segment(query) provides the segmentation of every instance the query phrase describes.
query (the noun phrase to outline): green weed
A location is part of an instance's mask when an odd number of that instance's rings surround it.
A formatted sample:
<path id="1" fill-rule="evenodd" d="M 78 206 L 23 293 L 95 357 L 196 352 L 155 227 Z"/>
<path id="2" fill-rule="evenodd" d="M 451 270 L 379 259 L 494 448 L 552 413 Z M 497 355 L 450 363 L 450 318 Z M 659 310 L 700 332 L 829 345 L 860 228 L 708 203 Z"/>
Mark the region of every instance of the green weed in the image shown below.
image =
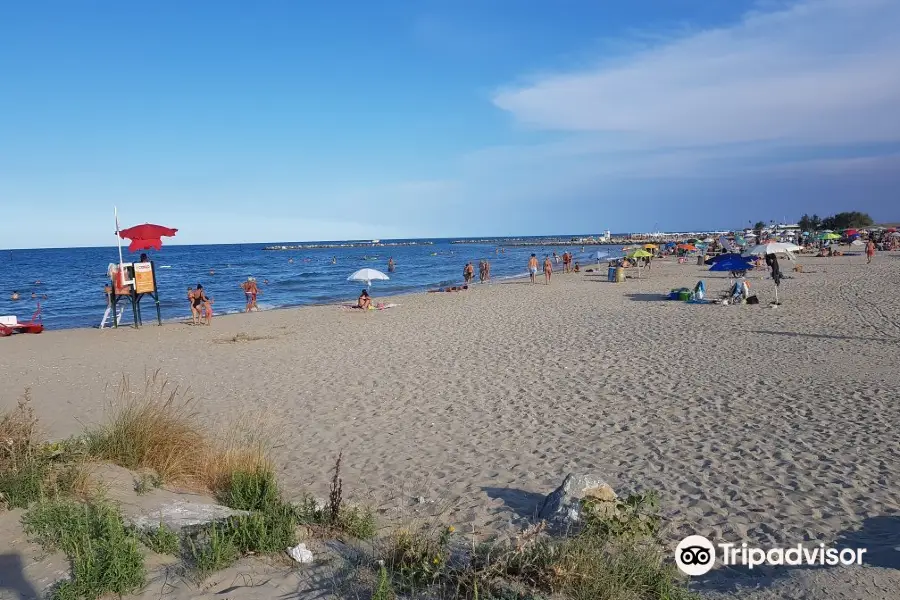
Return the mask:
<path id="1" fill-rule="evenodd" d="M 101 503 L 82 504 L 70 501 L 52 501 L 35 505 L 23 518 L 25 530 L 48 548 L 63 550 L 71 562 L 72 578 L 60 584 L 54 592 L 54 597 L 63 600 L 78 598 L 94 599 L 107 594 L 123 595 L 134 591 L 143 585 L 145 576 L 143 558 L 138 547 L 138 540 L 131 529 L 126 528 L 118 511 L 109 505 Z"/>
<path id="2" fill-rule="evenodd" d="M 178 556 L 180 552 L 180 539 L 177 533 L 160 523 L 156 529 L 140 530 L 137 533 L 139 540 L 149 549 L 159 554 L 165 554 Z"/>

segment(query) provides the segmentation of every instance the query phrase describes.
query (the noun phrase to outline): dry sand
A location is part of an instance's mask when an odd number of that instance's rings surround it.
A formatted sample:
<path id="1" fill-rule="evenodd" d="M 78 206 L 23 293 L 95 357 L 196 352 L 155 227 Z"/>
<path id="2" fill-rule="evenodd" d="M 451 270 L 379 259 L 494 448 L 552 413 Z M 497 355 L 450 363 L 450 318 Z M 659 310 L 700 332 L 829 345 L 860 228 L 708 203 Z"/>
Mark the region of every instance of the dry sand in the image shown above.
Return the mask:
<path id="1" fill-rule="evenodd" d="M 870 547 L 870 566 L 859 568 L 762 570 L 749 577 L 720 570 L 698 588 L 751 598 L 900 598 L 900 494 L 895 483 L 900 462 L 898 351 L 900 344 L 900 254 L 880 253 L 871 267 L 863 256 L 801 259 L 805 273 L 786 272 L 780 308 L 768 308 L 774 284 L 761 273 L 750 274 L 751 289 L 764 301 L 758 306 L 696 305 L 658 300 L 672 287 L 691 286 L 703 277 L 712 296 L 728 287 L 728 278 L 694 265 L 658 260 L 644 279 L 607 284 L 605 266 L 595 274 L 556 275 L 550 286 L 517 281 L 475 287 L 467 292 L 411 295 L 393 299 L 400 307 L 364 313 L 328 306 L 217 317 L 210 328 L 176 324 L 132 330 L 70 330 L 0 340 L 0 409 L 10 408 L 28 387 L 40 418 L 52 436 L 64 437 L 100 420 L 122 372 L 138 380 L 157 369 L 173 383 L 191 388 L 199 409 L 212 422 L 256 412 L 284 434 L 276 455 L 287 490 L 324 495 L 333 458 L 344 450 L 344 488 L 385 508 L 408 510 L 413 498 L 423 496 L 452 523 L 486 532 L 511 530 L 532 516 L 541 499 L 570 471 L 601 474 L 619 491 L 659 490 L 671 540 L 694 532 L 719 541 L 775 546 L 810 541 Z"/>

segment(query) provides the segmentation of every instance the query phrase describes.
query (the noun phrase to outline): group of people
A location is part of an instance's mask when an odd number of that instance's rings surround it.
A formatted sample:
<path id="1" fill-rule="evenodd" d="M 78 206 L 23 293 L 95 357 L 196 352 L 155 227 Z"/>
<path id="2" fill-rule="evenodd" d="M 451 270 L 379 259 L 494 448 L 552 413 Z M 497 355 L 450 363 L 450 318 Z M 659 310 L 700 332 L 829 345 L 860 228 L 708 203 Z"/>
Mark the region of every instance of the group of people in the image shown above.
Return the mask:
<path id="1" fill-rule="evenodd" d="M 560 256 L 554 251 L 552 255 L 554 263 L 558 265 L 562 261 L 564 273 L 568 273 L 572 272 L 574 259 L 573 255 L 567 251 Z"/>
<path id="2" fill-rule="evenodd" d="M 248 279 L 240 284 L 241 289 L 244 291 L 246 304 L 245 305 L 245 312 L 249 313 L 254 309 L 258 311 L 257 298 L 260 292 L 254 277 L 248 277 Z"/>
<path id="3" fill-rule="evenodd" d="M 489 261 L 485 260 L 479 260 L 479 282 L 484 283 L 490 280 L 490 276 L 491 266 Z M 471 261 L 464 266 L 463 276 L 466 286 L 474 281 L 474 267 Z"/>
<path id="4" fill-rule="evenodd" d="M 190 305 L 192 316 L 192 324 L 197 325 L 201 324 L 205 321 L 205 325 L 210 325 L 213 315 L 212 305 L 214 299 L 207 297 L 202 285 L 199 282 L 195 288 L 187 287 L 187 298 Z"/>
<path id="5" fill-rule="evenodd" d="M 542 269 L 545 279 L 545 284 L 550 284 L 552 277 L 554 260 L 558 264 L 562 261 L 564 268 L 564 273 L 576 273 L 580 272 L 580 267 L 578 263 L 570 253 L 566 252 L 560 258 L 554 251 L 552 261 L 550 255 L 546 255 L 542 264 Z M 536 283 L 536 278 L 539 266 L 539 262 L 535 253 L 532 253 L 529 260 L 528 269 L 531 283 Z"/>

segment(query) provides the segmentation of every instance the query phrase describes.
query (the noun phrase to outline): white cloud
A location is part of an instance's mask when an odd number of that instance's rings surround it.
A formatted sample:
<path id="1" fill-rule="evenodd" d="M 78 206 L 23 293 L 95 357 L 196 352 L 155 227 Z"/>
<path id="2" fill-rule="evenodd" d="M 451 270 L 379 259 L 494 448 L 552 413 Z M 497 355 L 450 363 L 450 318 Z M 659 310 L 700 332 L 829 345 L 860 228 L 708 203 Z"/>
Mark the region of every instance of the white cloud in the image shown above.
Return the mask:
<path id="1" fill-rule="evenodd" d="M 495 105 L 513 114 L 520 122 L 539 129 L 573 132 L 616 133 L 615 139 L 602 138 L 611 151 L 632 134 L 644 144 L 718 144 L 769 140 L 793 144 L 840 144 L 900 140 L 900 34 L 900 3 L 896 0 L 806 0 L 775 11 L 749 13 L 733 26 L 697 32 L 599 63 L 594 69 L 575 73 L 542 75 L 527 84 L 499 91 L 493 98 Z"/>

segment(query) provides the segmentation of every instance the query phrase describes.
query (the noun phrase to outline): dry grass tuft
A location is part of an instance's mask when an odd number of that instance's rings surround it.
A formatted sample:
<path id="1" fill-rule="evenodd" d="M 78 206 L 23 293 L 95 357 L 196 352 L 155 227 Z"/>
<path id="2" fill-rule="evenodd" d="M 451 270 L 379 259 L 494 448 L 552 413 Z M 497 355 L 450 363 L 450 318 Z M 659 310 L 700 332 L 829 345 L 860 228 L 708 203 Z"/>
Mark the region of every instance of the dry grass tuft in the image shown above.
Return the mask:
<path id="1" fill-rule="evenodd" d="M 16 408 L 0 416 L 0 471 L 19 469 L 34 453 L 39 445 L 37 419 L 31 406 L 29 390 L 26 389 Z"/>
<path id="2" fill-rule="evenodd" d="M 31 406 L 29 393 L 27 389 L 16 407 L 0 416 L 0 507 L 26 507 L 34 501 L 66 495 L 79 495 L 87 490 L 87 481 L 82 449 L 76 439 L 52 443 L 42 443 L 39 437 L 38 421 Z"/>
<path id="3" fill-rule="evenodd" d="M 143 389 L 134 390 L 126 376 L 122 379 L 115 402 L 111 407 L 110 423 L 89 434 L 89 451 L 95 457 L 112 462 L 133 470 L 152 469 L 165 481 L 194 483 L 202 471 L 208 449 L 207 441 L 190 397 L 176 387 L 172 388 L 155 373 L 146 380 Z"/>
<path id="4" fill-rule="evenodd" d="M 265 424 L 251 420 L 243 420 L 232 425 L 207 448 L 203 469 L 203 484 L 212 491 L 219 492 L 229 485 L 233 474 L 237 472 L 248 473 L 274 470 L 274 464 L 270 457 L 273 446 L 272 439 Z"/>
<path id="5" fill-rule="evenodd" d="M 112 407 L 109 424 L 88 435 L 90 452 L 93 457 L 112 462 L 133 470 L 148 469 L 156 473 L 161 481 L 208 488 L 216 493 L 230 482 L 232 473 L 271 470 L 273 466 L 269 457 L 272 446 L 264 424 L 243 418 L 223 432 L 212 431 L 202 423 L 189 392 L 170 386 L 157 372 L 148 377 L 142 389 L 135 391 L 127 377 L 123 377 Z"/>

